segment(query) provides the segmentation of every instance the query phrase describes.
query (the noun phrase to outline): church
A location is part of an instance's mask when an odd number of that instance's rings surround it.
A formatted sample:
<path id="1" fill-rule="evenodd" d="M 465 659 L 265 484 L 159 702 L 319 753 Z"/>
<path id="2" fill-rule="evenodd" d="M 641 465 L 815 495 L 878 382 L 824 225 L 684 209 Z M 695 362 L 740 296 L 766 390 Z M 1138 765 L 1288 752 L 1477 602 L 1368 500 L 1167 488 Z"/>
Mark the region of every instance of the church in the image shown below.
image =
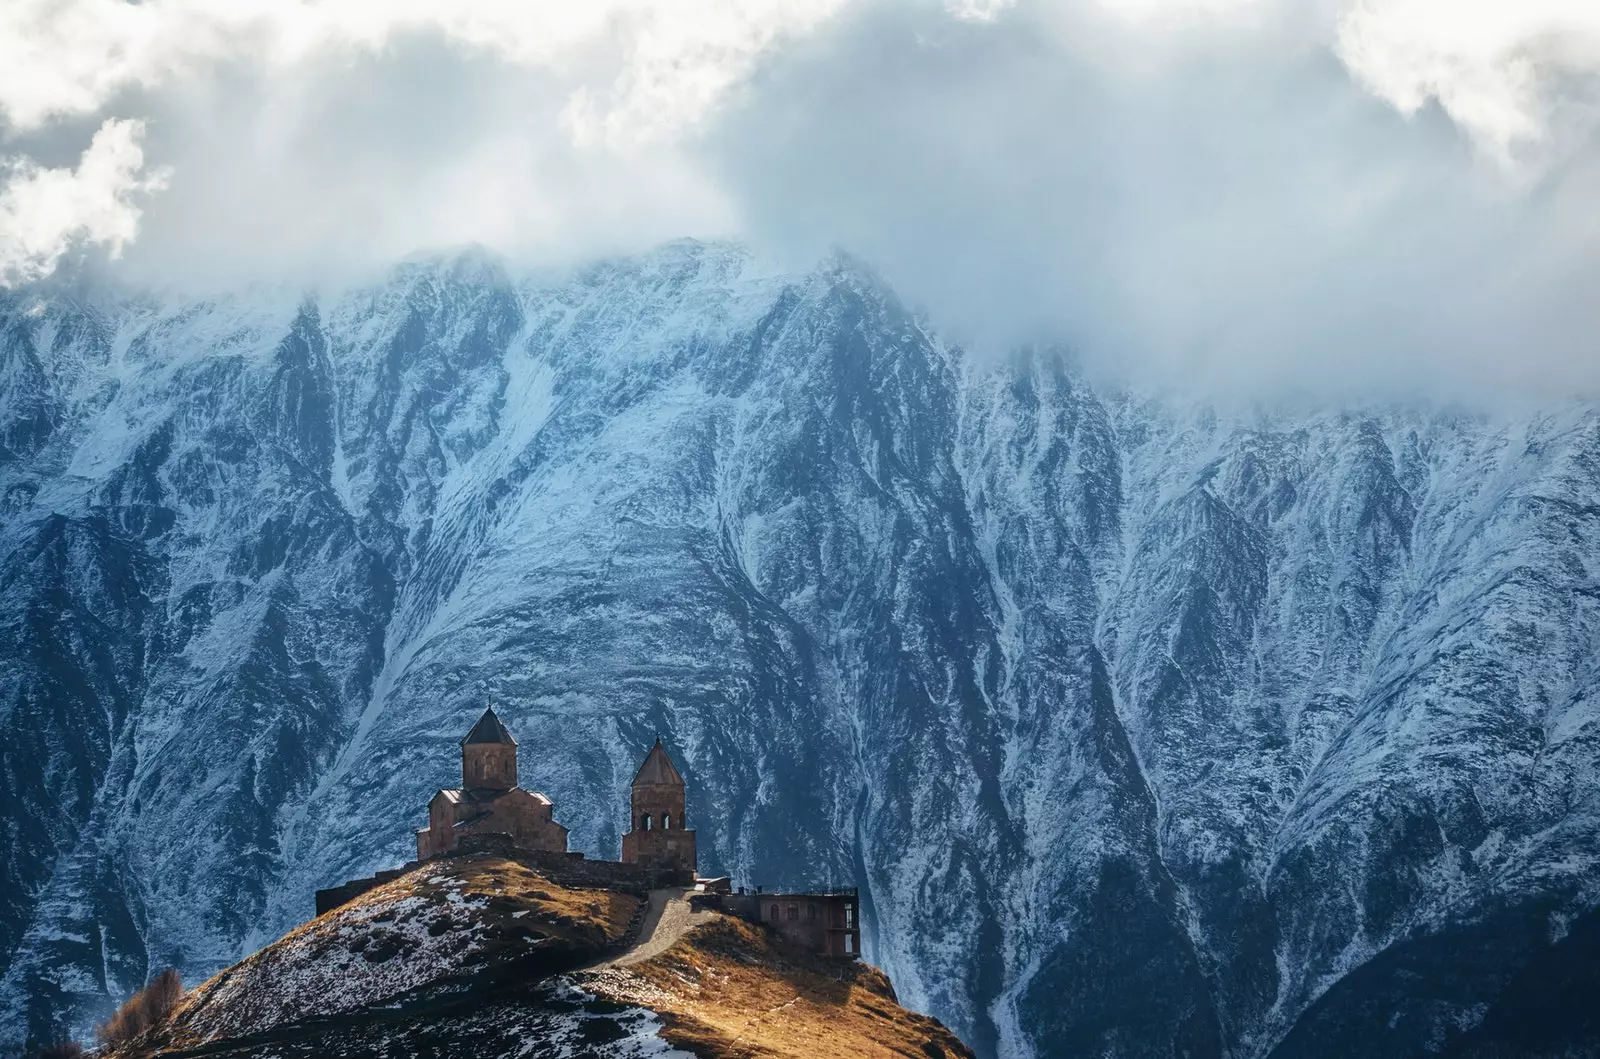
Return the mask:
<path id="1" fill-rule="evenodd" d="M 418 861 L 454 852 L 466 841 L 495 835 L 520 851 L 567 855 L 567 829 L 553 819 L 553 803 L 544 794 L 523 789 L 518 784 L 517 741 L 490 707 L 461 741 L 461 787 L 440 789 L 428 803 L 428 825 L 416 832 Z M 695 832 L 686 828 L 684 780 L 658 737 L 632 781 L 630 793 L 630 825 L 622 840 L 622 863 L 644 868 L 695 871 L 697 859 Z"/>
<path id="2" fill-rule="evenodd" d="M 518 785 L 517 741 L 490 707 L 461 741 L 462 786 L 439 790 L 429 802 L 429 825 L 415 832 L 419 861 L 455 850 L 464 836 L 482 833 L 508 834 L 516 848 L 557 853 L 567 852 L 567 829 L 553 820 L 553 804 L 544 794 L 525 790 Z"/>
<path id="3" fill-rule="evenodd" d="M 629 822 L 621 841 L 621 861 L 590 860 L 582 853 L 568 850 L 568 830 L 554 820 L 552 801 L 542 793 L 523 789 L 518 783 L 517 740 L 490 707 L 461 740 L 461 786 L 439 790 L 428 803 L 428 825 L 416 831 L 417 861 L 315 892 L 316 913 L 322 915 L 434 858 L 487 853 L 518 858 L 565 885 L 644 891 L 665 888 L 693 889 L 692 908 L 717 910 L 769 928 L 789 940 L 820 954 L 853 960 L 860 956 L 859 892 L 854 888 L 808 892 L 763 892 L 761 888 L 732 890 L 728 879 L 698 878 L 696 833 L 687 827 L 685 781 L 658 736 L 630 783 Z"/>

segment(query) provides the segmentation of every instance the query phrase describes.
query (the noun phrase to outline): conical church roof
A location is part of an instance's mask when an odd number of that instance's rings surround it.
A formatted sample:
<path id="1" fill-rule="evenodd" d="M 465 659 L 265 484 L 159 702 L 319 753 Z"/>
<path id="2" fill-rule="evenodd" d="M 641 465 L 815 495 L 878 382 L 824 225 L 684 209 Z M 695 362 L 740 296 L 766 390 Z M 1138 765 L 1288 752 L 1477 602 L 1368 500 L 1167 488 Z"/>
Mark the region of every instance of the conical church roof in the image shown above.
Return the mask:
<path id="1" fill-rule="evenodd" d="M 656 784 L 684 786 L 684 781 L 666 751 L 661 741 L 658 737 L 632 782 L 634 786 L 649 784 Z"/>
<path id="2" fill-rule="evenodd" d="M 501 743 L 516 746 L 517 742 L 495 713 L 491 707 L 487 709 L 468 734 L 461 741 L 461 745 L 488 743 Z"/>

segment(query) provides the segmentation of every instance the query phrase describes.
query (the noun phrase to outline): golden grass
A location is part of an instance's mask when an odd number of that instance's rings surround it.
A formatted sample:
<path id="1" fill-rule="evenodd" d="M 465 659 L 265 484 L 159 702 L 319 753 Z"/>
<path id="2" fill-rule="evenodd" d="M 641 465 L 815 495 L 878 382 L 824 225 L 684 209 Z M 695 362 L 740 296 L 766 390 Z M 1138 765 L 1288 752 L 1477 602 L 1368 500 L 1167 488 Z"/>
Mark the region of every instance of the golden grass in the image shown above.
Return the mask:
<path id="1" fill-rule="evenodd" d="M 413 872 L 357 899 L 364 900 L 419 875 L 422 880 L 406 888 L 403 892 L 429 894 L 440 888 L 424 880 L 444 869 L 464 883 L 463 894 L 490 897 L 489 911 L 506 915 L 524 910 L 538 922 L 599 927 L 608 942 L 620 938 L 640 900 L 631 895 L 611 890 L 564 888 L 520 862 L 492 856 L 476 856 L 429 863 Z"/>
<path id="2" fill-rule="evenodd" d="M 853 1057 L 969 1057 L 973 1054 L 937 1020 L 908 1011 L 897 1003 L 887 976 L 870 965 L 832 960 L 796 949 L 761 928 L 731 917 L 719 916 L 710 923 L 694 928 L 666 953 L 629 969 L 671 998 L 654 997 L 650 1006 L 663 1013 L 667 1027 L 661 1035 L 670 1042 L 707 1059 Z"/>

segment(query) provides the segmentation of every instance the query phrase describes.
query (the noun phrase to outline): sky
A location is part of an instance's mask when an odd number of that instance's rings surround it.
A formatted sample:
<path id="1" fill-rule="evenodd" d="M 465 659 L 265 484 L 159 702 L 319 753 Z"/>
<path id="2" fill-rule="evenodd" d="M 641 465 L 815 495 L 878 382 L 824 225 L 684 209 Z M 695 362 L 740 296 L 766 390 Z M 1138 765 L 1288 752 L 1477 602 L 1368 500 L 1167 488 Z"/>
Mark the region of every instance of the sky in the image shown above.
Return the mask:
<path id="1" fill-rule="evenodd" d="M 555 5 L 506 0 L 8 0 L 0 6 L 0 285 L 19 286 L 87 274 L 191 294 L 261 282 L 320 285 L 361 282 L 416 251 L 480 243 L 529 266 L 561 265 L 644 250 L 680 236 L 734 239 L 800 268 L 839 248 L 870 264 L 939 326 L 974 349 L 1003 351 L 1025 342 L 1063 342 L 1096 368 L 1155 383 L 1254 392 L 1594 395 L 1600 384 L 1600 2 L 1581 0 L 600 0 Z"/>

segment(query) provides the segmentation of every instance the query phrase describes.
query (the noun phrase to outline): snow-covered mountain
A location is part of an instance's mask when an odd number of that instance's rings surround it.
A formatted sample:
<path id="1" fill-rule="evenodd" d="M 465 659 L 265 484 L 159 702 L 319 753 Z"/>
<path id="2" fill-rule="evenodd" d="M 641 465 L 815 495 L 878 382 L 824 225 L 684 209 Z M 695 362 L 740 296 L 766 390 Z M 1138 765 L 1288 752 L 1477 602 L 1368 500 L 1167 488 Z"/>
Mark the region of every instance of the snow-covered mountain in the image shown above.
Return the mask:
<path id="1" fill-rule="evenodd" d="M 779 274 L 731 247 L 686 243 L 565 276 L 513 275 L 481 253 L 405 264 L 380 287 L 322 302 L 260 294 L 186 305 L 18 291 L 0 299 L 0 1041 L 84 1026 L 151 969 L 175 963 L 192 983 L 310 916 L 312 890 L 407 859 L 427 796 L 456 770 L 455 742 L 490 696 L 523 742 L 523 783 L 549 793 L 576 849 L 616 856 L 630 771 L 658 731 L 686 774 L 704 869 L 771 886 L 860 881 L 872 959 L 891 973 L 905 1004 L 938 1015 L 984 1056 L 1300 1056 L 1551 1053 L 1600 1039 L 1589 1008 L 1600 971 L 1600 410 L 1570 407 L 1519 420 L 1394 408 L 1239 414 L 1093 387 L 1053 354 L 977 362 L 931 333 L 867 269 L 840 257 L 807 274 Z"/>

